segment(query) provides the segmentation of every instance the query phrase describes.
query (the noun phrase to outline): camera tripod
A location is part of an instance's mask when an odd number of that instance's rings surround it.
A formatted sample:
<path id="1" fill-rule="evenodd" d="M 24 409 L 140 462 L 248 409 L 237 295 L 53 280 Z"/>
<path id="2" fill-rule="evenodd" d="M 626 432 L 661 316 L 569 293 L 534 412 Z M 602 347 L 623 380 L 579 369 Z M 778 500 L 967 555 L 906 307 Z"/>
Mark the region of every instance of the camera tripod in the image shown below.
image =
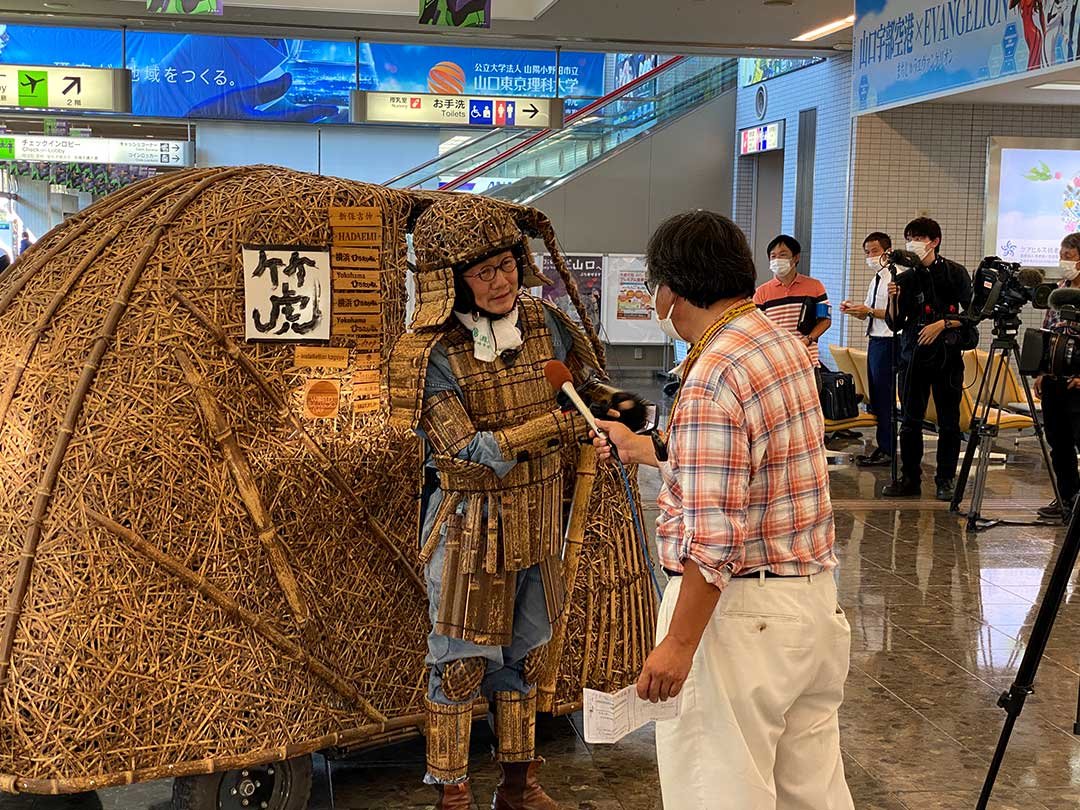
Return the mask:
<path id="1" fill-rule="evenodd" d="M 1080 551 L 1080 509 L 1074 509 L 1062 546 L 1050 575 L 1045 594 L 1039 608 L 1015 678 L 1008 691 L 1001 694 L 996 704 L 1006 711 L 1006 718 L 975 810 L 986 809 L 1015 724 L 1029 695 L 1034 692 L 1034 679 L 1063 599 L 1067 591 Z M 1072 733 L 1080 735 L 1080 701 L 1078 701 L 1078 714 Z"/>
<path id="2" fill-rule="evenodd" d="M 986 439 L 986 450 L 979 455 L 973 486 L 973 492 L 967 515 L 967 527 L 969 531 L 981 531 L 1001 524 L 1018 525 L 1039 525 L 1039 521 L 986 520 L 980 515 L 993 441 L 999 432 L 1000 410 L 997 421 L 991 422 L 990 417 L 993 397 L 1008 374 L 1011 361 L 1020 369 L 1019 347 L 1015 338 L 1020 326 L 1018 315 L 1011 313 L 1007 316 L 995 319 L 987 367 L 981 381 L 969 430 L 970 436 L 958 478 L 954 496 L 949 507 L 950 511 L 958 514 L 975 454 Z M 1027 377 L 1018 374 L 1024 391 L 1033 425 L 1050 478 L 1055 498 L 1060 502 L 1060 496 L 1041 422 Z M 992 375 L 993 383 L 988 386 Z"/>

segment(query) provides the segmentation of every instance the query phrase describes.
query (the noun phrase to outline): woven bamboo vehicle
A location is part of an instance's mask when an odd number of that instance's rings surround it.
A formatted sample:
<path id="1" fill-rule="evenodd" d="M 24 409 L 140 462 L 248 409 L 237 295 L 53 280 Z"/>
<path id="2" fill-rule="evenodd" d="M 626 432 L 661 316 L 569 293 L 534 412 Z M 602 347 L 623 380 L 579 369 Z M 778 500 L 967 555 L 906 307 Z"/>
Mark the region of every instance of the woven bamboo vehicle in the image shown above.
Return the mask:
<path id="1" fill-rule="evenodd" d="M 388 424 L 385 357 L 405 323 L 408 226 L 431 197 L 266 166 L 185 170 L 140 182 L 105 198 L 42 237 L 0 281 L 0 559 L 7 606 L 0 638 L 0 790 L 65 794 L 159 778 L 226 772 L 302 757 L 314 751 L 376 744 L 421 731 L 427 603 L 417 559 L 419 441 Z M 374 408 L 350 409 L 355 369 L 300 366 L 294 345 L 245 342 L 241 247 L 246 244 L 330 245 L 330 207 L 372 207 L 380 211 L 381 340 L 334 336 L 330 345 L 375 353 L 382 395 Z M 562 714 L 577 707 L 583 686 L 611 691 L 633 681 L 651 645 L 656 599 L 618 478 L 590 463 L 570 468 L 565 502 L 585 500 L 568 529 L 570 605 L 555 635 L 562 650 L 542 687 L 544 710 Z M 333 418 L 305 418 L 304 387 L 314 377 L 339 382 L 342 406 Z"/>

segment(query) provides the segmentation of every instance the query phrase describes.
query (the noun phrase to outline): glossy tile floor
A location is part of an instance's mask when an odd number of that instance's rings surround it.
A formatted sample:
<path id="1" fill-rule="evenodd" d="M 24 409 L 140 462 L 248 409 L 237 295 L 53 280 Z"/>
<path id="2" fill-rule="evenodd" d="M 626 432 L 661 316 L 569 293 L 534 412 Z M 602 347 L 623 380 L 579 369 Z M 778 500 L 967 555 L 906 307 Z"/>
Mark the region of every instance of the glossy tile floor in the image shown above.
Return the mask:
<path id="1" fill-rule="evenodd" d="M 934 500 L 884 502 L 873 497 L 888 473 L 838 466 L 831 472 L 841 566 L 838 576 L 840 597 L 853 629 L 851 669 L 841 720 L 848 778 L 857 808 L 889 810 L 972 809 L 1005 714 L 994 702 L 1015 677 L 1051 563 L 1064 535 L 1064 527 L 997 527 L 981 533 L 965 533 L 963 521 Z M 1080 635 L 1080 600 L 1073 571 L 1066 604 L 1062 608 L 1036 679 L 1036 688 L 1017 724 L 991 807 L 1036 810 L 1080 808 L 1080 739 L 1072 735 L 1080 670 L 1076 650 Z M 646 728 L 612 747 L 585 746 L 577 717 L 541 722 L 539 751 L 548 759 L 543 782 L 562 807 L 601 810 L 647 810 L 661 807 L 650 730 Z M 335 801 L 338 808 L 407 808 L 429 806 L 433 793 L 422 785 L 423 746 L 416 741 L 332 764 Z M 988 477 L 983 515 L 1031 518 L 1035 508 L 1050 500 L 1050 486 L 1033 442 L 1028 439 L 1006 469 L 993 469 Z M 161 782 L 70 798 L 0 797 L 0 808 L 123 808 L 127 810 L 168 810 L 171 785 Z M 480 806 L 486 807 L 497 775 L 485 752 L 487 733 L 478 725 L 473 745 L 474 781 Z M 323 761 L 318 759 L 311 808 L 331 807 Z"/>

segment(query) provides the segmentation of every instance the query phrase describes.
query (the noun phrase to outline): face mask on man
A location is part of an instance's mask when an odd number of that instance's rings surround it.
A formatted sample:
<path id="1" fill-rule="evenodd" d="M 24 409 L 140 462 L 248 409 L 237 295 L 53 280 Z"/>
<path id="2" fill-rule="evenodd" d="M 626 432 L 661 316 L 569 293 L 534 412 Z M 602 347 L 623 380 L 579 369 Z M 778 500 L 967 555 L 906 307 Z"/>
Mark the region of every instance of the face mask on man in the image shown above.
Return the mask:
<path id="1" fill-rule="evenodd" d="M 906 250 L 915 254 L 921 259 L 925 258 L 929 252 L 929 243 L 922 241 L 907 241 L 905 246 Z"/>
<path id="2" fill-rule="evenodd" d="M 659 288 L 652 293 L 652 299 L 651 304 L 659 325 L 663 333 L 674 340 L 685 341 L 674 326 L 672 318 L 674 307 L 674 299 L 665 317 L 661 317 L 657 305 L 657 297 Z"/>
<path id="3" fill-rule="evenodd" d="M 866 256 L 866 265 L 872 270 L 876 272 L 882 269 L 882 256 Z"/>
<path id="4" fill-rule="evenodd" d="M 784 278 L 790 275 L 792 271 L 792 263 L 790 259 L 780 258 L 770 260 L 770 269 L 776 278 Z"/>
<path id="5" fill-rule="evenodd" d="M 1063 279 L 1071 282 L 1076 279 L 1079 274 L 1080 276 L 1080 268 L 1077 261 L 1060 261 L 1059 264 Z"/>

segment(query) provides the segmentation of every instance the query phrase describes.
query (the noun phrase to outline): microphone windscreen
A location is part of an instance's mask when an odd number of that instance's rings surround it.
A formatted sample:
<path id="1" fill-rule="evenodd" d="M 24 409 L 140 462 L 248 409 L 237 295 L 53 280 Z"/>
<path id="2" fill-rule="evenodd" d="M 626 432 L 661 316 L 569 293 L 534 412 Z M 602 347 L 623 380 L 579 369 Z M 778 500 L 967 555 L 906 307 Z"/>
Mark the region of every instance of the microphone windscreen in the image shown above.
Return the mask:
<path id="1" fill-rule="evenodd" d="M 906 250 L 894 249 L 888 255 L 888 261 L 893 264 L 906 267 L 916 267 L 922 264 L 922 259 L 914 253 Z"/>
<path id="2" fill-rule="evenodd" d="M 1017 279 L 1020 284 L 1025 287 L 1033 287 L 1043 282 L 1045 275 L 1044 271 L 1038 268 L 1032 267 L 1022 267 L 1017 274 Z"/>
<path id="3" fill-rule="evenodd" d="M 565 364 L 557 360 L 551 360 L 544 366 L 544 374 L 547 381 L 556 392 L 561 390 L 564 384 L 573 382 L 573 378 L 571 373 Z"/>
<path id="4" fill-rule="evenodd" d="M 1072 288 L 1060 288 L 1053 291 L 1050 295 L 1048 303 L 1050 308 L 1058 310 L 1066 306 L 1080 307 L 1080 289 Z"/>

